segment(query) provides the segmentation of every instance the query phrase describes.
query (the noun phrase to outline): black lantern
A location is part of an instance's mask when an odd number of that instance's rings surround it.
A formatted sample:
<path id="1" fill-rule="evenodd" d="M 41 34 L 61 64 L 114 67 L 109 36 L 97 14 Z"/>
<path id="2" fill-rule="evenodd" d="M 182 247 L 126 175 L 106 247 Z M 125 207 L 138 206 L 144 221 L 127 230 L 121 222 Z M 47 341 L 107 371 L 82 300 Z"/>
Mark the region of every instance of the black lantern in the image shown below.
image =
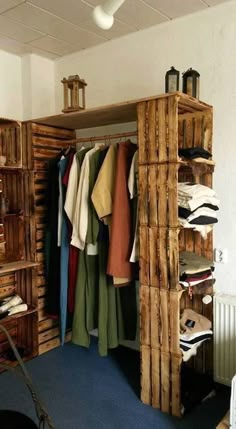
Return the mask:
<path id="1" fill-rule="evenodd" d="M 165 91 L 166 93 L 171 92 L 175 92 L 179 90 L 179 71 L 177 70 L 172 66 L 170 70 L 166 72 L 165 79 Z"/>
<path id="2" fill-rule="evenodd" d="M 184 73 L 183 74 L 183 92 L 191 96 L 199 99 L 200 79 L 200 75 L 197 71 L 190 68 Z"/>

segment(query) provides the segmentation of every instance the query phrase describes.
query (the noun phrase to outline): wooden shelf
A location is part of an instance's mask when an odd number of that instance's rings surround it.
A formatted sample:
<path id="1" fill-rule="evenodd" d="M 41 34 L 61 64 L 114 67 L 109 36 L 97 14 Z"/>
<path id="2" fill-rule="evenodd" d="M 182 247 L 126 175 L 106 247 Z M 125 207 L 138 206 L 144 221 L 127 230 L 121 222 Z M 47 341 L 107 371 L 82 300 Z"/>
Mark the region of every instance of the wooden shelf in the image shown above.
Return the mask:
<path id="1" fill-rule="evenodd" d="M 195 112 L 201 112 L 212 109 L 213 107 L 196 99 L 180 92 L 173 93 L 165 94 L 133 100 L 125 102 L 87 109 L 76 112 L 69 113 L 35 119 L 30 122 L 32 122 L 44 125 L 69 129 L 79 129 L 95 127 L 137 121 L 137 106 L 140 102 L 176 96 L 179 101 L 179 113 L 183 114 L 184 113 L 191 114 Z"/>
<path id="2" fill-rule="evenodd" d="M 5 218 L 14 217 L 18 217 L 23 216 L 23 212 L 21 211 L 17 213 L 7 213 L 2 217 Z"/>
<path id="3" fill-rule="evenodd" d="M 179 169 L 180 167 L 181 171 L 186 170 L 192 170 L 192 173 L 195 174 L 199 175 L 206 174 L 210 174 L 214 172 L 215 164 L 209 164 L 206 162 L 198 162 L 191 160 L 180 160 L 179 163 Z"/>
<path id="4" fill-rule="evenodd" d="M 19 319 L 19 318 L 27 316 L 32 314 L 37 313 L 37 309 L 36 308 L 32 306 L 28 306 L 28 310 L 26 311 L 15 314 L 11 315 L 13 316 L 8 316 L 2 319 L 0 319 L 0 324 L 3 324 L 13 320 Z"/>
<path id="5" fill-rule="evenodd" d="M 38 263 L 30 261 L 17 261 L 15 262 L 6 263 L 1 265 L 0 266 L 0 275 L 3 274 L 20 270 L 36 267 L 38 264 Z"/>
<path id="6" fill-rule="evenodd" d="M 0 171 L 3 170 L 8 171 L 17 170 L 15 171 L 20 171 L 22 170 L 22 166 L 16 166 L 4 165 L 0 165 Z"/>

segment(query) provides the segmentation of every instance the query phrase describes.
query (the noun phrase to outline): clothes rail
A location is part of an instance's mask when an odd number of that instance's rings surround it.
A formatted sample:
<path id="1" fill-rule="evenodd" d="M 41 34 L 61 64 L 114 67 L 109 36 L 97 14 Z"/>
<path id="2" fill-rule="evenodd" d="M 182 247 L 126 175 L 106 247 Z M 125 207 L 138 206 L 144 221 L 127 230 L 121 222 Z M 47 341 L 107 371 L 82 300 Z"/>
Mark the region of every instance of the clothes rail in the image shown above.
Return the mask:
<path id="1" fill-rule="evenodd" d="M 68 143 L 71 144 L 82 143 L 99 141 L 104 140 L 110 140 L 125 137 L 129 137 L 136 136 L 138 135 L 137 131 L 134 131 L 130 132 L 120 133 L 107 135 L 90 137 L 82 137 L 77 139 L 69 140 Z"/>

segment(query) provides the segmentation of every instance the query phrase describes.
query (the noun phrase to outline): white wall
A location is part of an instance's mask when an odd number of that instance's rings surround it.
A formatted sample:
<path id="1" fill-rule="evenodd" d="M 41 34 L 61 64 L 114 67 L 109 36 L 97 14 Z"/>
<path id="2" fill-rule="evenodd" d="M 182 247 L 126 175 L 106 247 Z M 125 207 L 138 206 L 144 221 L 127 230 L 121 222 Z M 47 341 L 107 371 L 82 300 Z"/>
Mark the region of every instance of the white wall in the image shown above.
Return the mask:
<path id="1" fill-rule="evenodd" d="M 0 116 L 12 119 L 16 119 L 18 120 L 22 118 L 22 96 L 21 73 L 21 58 L 15 55 L 2 51 L 0 51 Z"/>
<path id="2" fill-rule="evenodd" d="M 25 120 L 54 114 L 55 110 L 55 86 L 54 65 L 53 61 L 34 54 L 26 54 L 22 59 L 22 80 L 23 102 L 23 119 Z"/>
<path id="3" fill-rule="evenodd" d="M 87 81 L 87 107 L 102 105 L 142 97 L 153 95 L 164 92 L 164 74 L 173 65 L 182 72 L 191 66 L 199 71 L 201 75 L 201 99 L 214 106 L 214 157 L 217 163 L 216 171 L 214 179 L 214 186 L 219 195 L 221 202 L 221 208 L 219 218 L 219 224 L 215 227 L 214 240 L 215 246 L 220 246 L 228 249 L 229 255 L 228 263 L 224 265 L 217 264 L 216 274 L 217 280 L 217 290 L 229 293 L 236 293 L 236 175 L 236 61 L 236 2 L 233 1 L 202 12 L 147 29 L 104 44 L 97 47 L 56 60 L 56 108 L 58 113 L 62 107 L 62 85 L 60 81 L 62 77 L 77 73 Z"/>

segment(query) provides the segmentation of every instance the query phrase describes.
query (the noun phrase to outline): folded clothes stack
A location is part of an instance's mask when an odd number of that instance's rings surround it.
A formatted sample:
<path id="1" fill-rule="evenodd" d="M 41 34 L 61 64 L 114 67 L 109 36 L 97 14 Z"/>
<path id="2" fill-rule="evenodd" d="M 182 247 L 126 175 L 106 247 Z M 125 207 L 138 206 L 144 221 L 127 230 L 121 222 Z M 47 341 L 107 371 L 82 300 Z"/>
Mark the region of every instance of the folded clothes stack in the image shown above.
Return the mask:
<path id="1" fill-rule="evenodd" d="M 179 271 L 180 279 L 179 283 L 185 287 L 196 286 L 201 284 L 201 291 L 203 294 L 205 289 L 209 291 L 209 288 L 213 287 L 214 281 L 212 274 L 214 270 L 214 265 L 213 261 L 208 259 L 203 256 L 198 255 L 193 252 L 186 251 L 182 251 L 179 255 Z"/>
<path id="2" fill-rule="evenodd" d="M 211 155 L 208 151 L 201 147 L 189 147 L 191 148 L 187 148 L 179 149 L 178 154 L 181 159 L 184 159 L 191 160 L 194 162 L 198 163 L 203 162 L 206 164 L 211 165 L 215 165 L 215 162 L 211 159 Z"/>
<path id="3" fill-rule="evenodd" d="M 212 230 L 212 225 L 218 222 L 217 216 L 217 212 L 219 209 L 219 203 L 220 203 L 214 190 L 204 185 L 199 184 L 189 183 L 184 182 L 182 183 L 178 183 L 178 200 L 179 220 L 182 226 L 186 228 L 191 228 L 200 232 L 205 239 L 207 233 Z"/>
<path id="4" fill-rule="evenodd" d="M 2 319 L 5 317 L 13 315 L 22 312 L 27 311 L 28 307 L 27 304 L 23 303 L 23 302 L 22 298 L 18 295 L 14 295 L 12 296 L 4 299 L 0 301 L 0 319 Z"/>
<path id="5" fill-rule="evenodd" d="M 182 352 L 183 356 L 183 361 L 187 361 L 193 356 L 197 354 L 197 350 L 200 345 L 204 342 L 212 338 L 213 333 L 211 329 L 212 325 L 210 320 L 203 316 L 190 309 L 184 309 L 180 322 L 180 332 L 181 330 L 180 339 L 180 348 Z"/>

